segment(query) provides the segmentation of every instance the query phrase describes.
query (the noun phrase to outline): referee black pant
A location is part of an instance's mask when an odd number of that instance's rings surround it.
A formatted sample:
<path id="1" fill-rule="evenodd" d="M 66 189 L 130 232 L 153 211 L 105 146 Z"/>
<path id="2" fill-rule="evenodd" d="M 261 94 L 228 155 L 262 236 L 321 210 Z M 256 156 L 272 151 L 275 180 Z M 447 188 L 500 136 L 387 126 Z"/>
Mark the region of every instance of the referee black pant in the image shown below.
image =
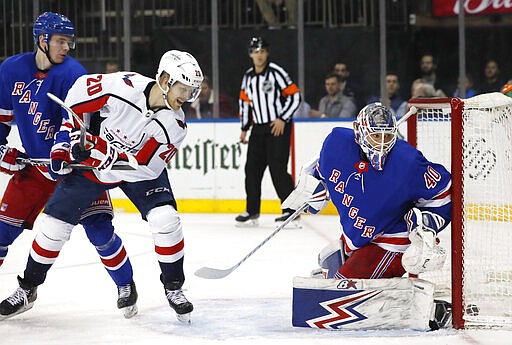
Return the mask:
<path id="1" fill-rule="evenodd" d="M 247 197 L 246 211 L 250 214 L 260 213 L 261 195 L 261 184 L 265 170 L 268 165 L 273 185 L 282 204 L 294 188 L 294 183 L 292 177 L 287 171 L 290 152 L 290 140 L 292 127 L 292 123 L 286 123 L 283 135 L 277 136 L 272 136 L 271 131 L 270 124 L 254 125 L 251 130 L 248 146 L 247 157 L 245 168 L 245 186 Z"/>

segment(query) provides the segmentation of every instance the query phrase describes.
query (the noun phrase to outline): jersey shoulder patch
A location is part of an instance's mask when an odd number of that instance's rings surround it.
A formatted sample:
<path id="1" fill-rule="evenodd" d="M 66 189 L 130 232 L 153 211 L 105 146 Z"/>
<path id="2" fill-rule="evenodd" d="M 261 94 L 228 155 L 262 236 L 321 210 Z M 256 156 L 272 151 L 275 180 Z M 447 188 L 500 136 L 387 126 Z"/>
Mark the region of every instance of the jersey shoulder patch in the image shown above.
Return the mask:
<path id="1" fill-rule="evenodd" d="M 187 131 L 187 125 L 183 111 L 180 109 L 176 111 L 168 109 L 161 109 L 154 114 L 153 121 L 162 129 L 163 136 L 159 141 L 165 138 L 164 142 L 168 144 L 172 143 L 181 142 L 185 136 Z"/>

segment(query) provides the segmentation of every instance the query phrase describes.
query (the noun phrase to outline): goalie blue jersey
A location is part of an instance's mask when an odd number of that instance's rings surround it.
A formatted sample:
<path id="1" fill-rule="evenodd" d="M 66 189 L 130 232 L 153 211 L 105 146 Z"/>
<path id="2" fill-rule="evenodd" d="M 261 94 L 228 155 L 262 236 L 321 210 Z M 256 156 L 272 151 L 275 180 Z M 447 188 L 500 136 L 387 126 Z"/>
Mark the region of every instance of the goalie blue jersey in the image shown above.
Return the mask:
<path id="1" fill-rule="evenodd" d="M 404 252 L 410 243 L 408 239 L 408 223 L 404 216 L 413 207 L 440 215 L 445 221 L 444 225 L 438 230 L 442 230 L 451 221 L 451 174 L 441 165 L 430 162 L 417 150 L 403 140 L 398 140 L 389 155 L 382 171 L 375 170 L 367 160 L 359 145 L 355 142 L 353 130 L 346 128 L 335 128 L 324 141 L 316 169 L 320 176 L 326 183 L 332 200 L 339 213 L 342 226 L 342 236 L 348 253 L 372 242 L 384 249 L 395 252 Z"/>
<path id="2" fill-rule="evenodd" d="M 85 68 L 72 57 L 67 56 L 63 63 L 55 65 L 47 71 L 40 71 L 36 65 L 34 52 L 18 54 L 7 59 L 0 65 L 0 144 L 6 144 L 12 121 L 15 119 L 24 150 L 31 158 L 49 158 L 55 132 L 59 130 L 64 115 L 67 119 L 67 113 L 57 104 L 47 97 L 47 92 L 51 92 L 61 99 L 65 99 L 69 89 L 77 78 L 86 73 Z"/>

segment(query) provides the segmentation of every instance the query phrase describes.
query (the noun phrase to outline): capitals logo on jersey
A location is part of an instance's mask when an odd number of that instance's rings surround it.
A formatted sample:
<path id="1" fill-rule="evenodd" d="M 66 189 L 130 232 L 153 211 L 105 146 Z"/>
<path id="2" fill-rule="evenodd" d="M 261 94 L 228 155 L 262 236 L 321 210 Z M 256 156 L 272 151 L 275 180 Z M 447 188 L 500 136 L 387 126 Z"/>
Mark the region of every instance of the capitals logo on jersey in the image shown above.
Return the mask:
<path id="1" fill-rule="evenodd" d="M 184 129 L 188 126 L 187 125 L 185 122 L 178 119 L 176 119 L 177 122 L 179 126 L 183 129 Z"/>
<path id="2" fill-rule="evenodd" d="M 122 78 L 125 84 L 133 88 L 134 87 L 132 81 L 131 82 L 130 77 L 134 76 L 136 74 L 127 74 L 122 77 L 124 78 Z"/>

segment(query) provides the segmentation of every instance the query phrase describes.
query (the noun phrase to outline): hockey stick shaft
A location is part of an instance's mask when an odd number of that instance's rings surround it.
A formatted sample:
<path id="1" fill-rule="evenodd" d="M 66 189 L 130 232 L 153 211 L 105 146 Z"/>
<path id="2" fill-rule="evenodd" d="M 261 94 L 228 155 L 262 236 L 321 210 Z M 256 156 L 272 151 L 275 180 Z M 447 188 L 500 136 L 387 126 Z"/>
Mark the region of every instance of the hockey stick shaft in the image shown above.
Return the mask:
<path id="1" fill-rule="evenodd" d="M 58 104 L 67 111 L 74 120 L 79 124 L 80 128 L 80 147 L 82 150 L 86 150 L 85 149 L 86 128 L 85 124 L 79 116 L 68 106 L 59 98 L 53 94 L 49 92 L 48 91 L 47 95 L 49 98 Z"/>
<path id="2" fill-rule="evenodd" d="M 80 149 L 85 151 L 86 129 L 85 123 L 82 120 L 74 111 L 59 98 L 48 91 L 47 95 L 49 98 L 58 104 L 68 112 L 75 121 L 79 124 L 80 128 L 80 141 L 79 143 Z M 124 167 L 120 169 L 111 169 L 114 170 L 134 170 L 138 168 L 138 163 L 135 157 L 126 152 L 124 152 L 128 159 L 128 166 L 123 165 L 119 165 L 119 167 Z"/>
<path id="3" fill-rule="evenodd" d="M 46 166 L 50 165 L 50 159 L 39 159 L 23 158 L 19 157 L 15 159 L 17 163 L 30 165 L 35 166 Z M 71 168 L 81 170 L 93 170 L 94 167 L 89 166 L 79 163 L 67 163 L 64 167 Z M 135 170 L 135 168 L 128 164 L 118 164 L 112 166 L 111 170 Z"/>
<path id="4" fill-rule="evenodd" d="M 227 269 L 218 269 L 206 267 L 202 267 L 195 272 L 195 275 L 207 279 L 220 279 L 225 277 L 231 273 L 236 269 L 279 232 L 287 225 L 296 218 L 309 206 L 306 202 L 303 206 L 302 206 L 291 215 L 280 225 L 266 238 L 250 252 L 243 258 L 237 263 L 231 267 Z"/>
<path id="5" fill-rule="evenodd" d="M 401 117 L 396 123 L 396 125 L 397 127 L 408 119 L 412 115 L 417 113 L 417 109 L 415 106 L 411 106 L 408 112 Z"/>

